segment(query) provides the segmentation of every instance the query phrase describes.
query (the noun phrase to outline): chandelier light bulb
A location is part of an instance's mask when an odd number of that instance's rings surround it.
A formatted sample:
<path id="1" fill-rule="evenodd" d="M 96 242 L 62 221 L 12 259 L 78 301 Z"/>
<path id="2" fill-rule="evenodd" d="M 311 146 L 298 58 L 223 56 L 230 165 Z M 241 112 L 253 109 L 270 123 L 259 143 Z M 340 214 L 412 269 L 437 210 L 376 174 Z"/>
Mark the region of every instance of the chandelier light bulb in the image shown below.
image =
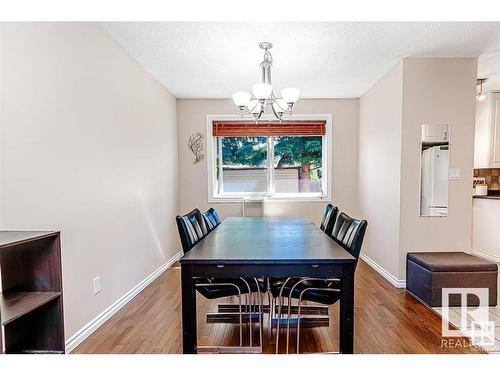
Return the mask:
<path id="1" fill-rule="evenodd" d="M 293 105 L 298 99 L 300 95 L 300 90 L 296 88 L 286 88 L 281 91 L 281 94 L 285 102 Z"/>
<path id="2" fill-rule="evenodd" d="M 485 94 L 477 94 L 477 101 L 482 101 L 486 98 Z"/>
<path id="3" fill-rule="evenodd" d="M 239 91 L 232 94 L 232 98 L 236 106 L 241 108 L 247 106 L 250 102 L 251 98 L 251 94 L 247 92 L 241 91 Z"/>
<path id="4" fill-rule="evenodd" d="M 257 83 L 252 86 L 252 91 L 255 97 L 256 98 L 260 100 L 264 100 L 268 99 L 271 94 L 272 90 L 272 85 L 267 83 Z"/>

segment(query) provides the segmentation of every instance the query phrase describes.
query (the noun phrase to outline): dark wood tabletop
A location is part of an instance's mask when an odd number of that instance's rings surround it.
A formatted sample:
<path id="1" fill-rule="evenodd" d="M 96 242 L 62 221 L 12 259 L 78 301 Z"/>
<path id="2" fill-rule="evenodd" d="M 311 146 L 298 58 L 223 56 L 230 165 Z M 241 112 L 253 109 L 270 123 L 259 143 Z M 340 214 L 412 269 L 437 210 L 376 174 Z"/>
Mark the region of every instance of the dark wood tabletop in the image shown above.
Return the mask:
<path id="1" fill-rule="evenodd" d="M 352 263 L 355 259 L 337 243 L 307 219 L 297 218 L 247 217 L 231 217 L 226 220 L 181 258 L 180 263 L 201 263 L 205 264 L 226 263 L 239 263 L 243 261 L 247 264 L 267 263 L 271 262 L 279 264 L 294 263 L 298 261 L 302 263 L 331 263 L 333 259 L 338 263 Z"/>

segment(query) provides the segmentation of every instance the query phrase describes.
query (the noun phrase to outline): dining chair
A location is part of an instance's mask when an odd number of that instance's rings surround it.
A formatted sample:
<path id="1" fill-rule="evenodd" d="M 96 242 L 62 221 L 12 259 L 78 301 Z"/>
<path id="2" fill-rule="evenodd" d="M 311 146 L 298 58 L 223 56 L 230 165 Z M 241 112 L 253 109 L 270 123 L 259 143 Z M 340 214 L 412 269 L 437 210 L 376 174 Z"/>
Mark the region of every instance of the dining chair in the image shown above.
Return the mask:
<path id="1" fill-rule="evenodd" d="M 307 278 L 295 279 L 290 278 L 280 287 L 280 297 L 287 296 L 288 300 L 287 323 L 287 335 L 286 346 L 287 354 L 289 350 L 290 325 L 291 307 L 291 299 L 298 299 L 297 312 L 297 346 L 296 353 L 299 353 L 300 345 L 300 332 L 301 306 L 303 301 L 307 301 L 329 306 L 333 305 L 340 299 L 341 293 L 341 284 L 340 279 Z M 331 238 L 338 243 L 356 259 L 355 266 L 356 267 L 367 226 L 367 221 L 353 218 L 342 212 L 337 219 L 331 233 Z M 278 352 L 279 346 L 279 326 L 276 342 L 276 353 Z M 282 307 L 280 303 L 278 310 L 278 325 L 280 320 Z M 279 297 L 278 302 L 282 301 Z"/>
<path id="2" fill-rule="evenodd" d="M 210 208 L 205 212 L 202 215 L 209 233 L 217 227 L 221 222 L 220 218 L 217 212 L 214 208 Z M 266 280 L 259 278 L 257 280 L 259 288 L 261 292 L 265 293 L 267 289 L 266 286 Z M 247 283 L 251 286 L 253 292 L 256 292 L 253 290 L 254 284 L 253 279 L 246 279 Z M 216 280 L 221 280 L 220 278 Z"/>
<path id="3" fill-rule="evenodd" d="M 285 279 L 287 278 L 273 279 L 275 278 L 269 280 L 269 296 L 273 297 L 270 303 L 271 309 L 275 308 L 277 298 L 279 303 L 286 296 L 282 295 L 281 290 L 285 283 L 288 284 L 292 284 L 300 280 L 300 278 L 293 278 Z M 320 229 L 326 233 L 331 233 L 332 230 L 336 221 L 338 211 L 338 207 L 332 204 L 328 204 L 325 208 L 320 224 Z M 274 313 L 274 309 L 270 311 Z"/>
<path id="4" fill-rule="evenodd" d="M 180 216 L 181 215 L 176 216 L 176 221 L 181 242 L 184 254 L 186 253 L 200 241 L 208 232 L 206 224 L 202 217 L 201 212 L 197 209 L 195 209 L 190 212 L 184 215 Z"/>
<path id="5" fill-rule="evenodd" d="M 210 232 L 218 226 L 221 222 L 221 221 L 215 209 L 211 208 L 202 214 L 207 228 L 209 232 Z"/>
<path id="6" fill-rule="evenodd" d="M 243 347 L 243 337 L 242 332 L 243 322 L 242 295 L 249 295 L 245 305 L 245 314 L 248 313 L 249 321 L 249 336 L 250 346 L 253 346 L 252 311 L 256 311 L 258 306 L 260 333 L 260 345 L 262 349 L 262 315 L 263 311 L 261 291 L 265 288 L 258 279 L 246 279 L 242 278 L 236 279 L 230 279 L 210 277 L 196 278 L 196 290 L 204 297 L 208 299 L 215 299 L 227 297 L 237 296 L 239 305 L 239 327 L 240 347 Z M 204 217 L 198 209 L 195 209 L 184 215 L 179 215 L 175 217 L 184 254 L 188 252 L 209 233 Z M 215 213 L 214 218 L 219 221 L 217 213 L 212 209 Z M 254 292 L 259 298 L 253 297 Z"/>
<path id="7" fill-rule="evenodd" d="M 331 204 L 328 204 L 325 208 L 325 209 L 320 225 L 320 229 L 326 233 L 330 233 L 335 223 L 338 211 L 338 207 L 335 206 Z"/>
<path id="8" fill-rule="evenodd" d="M 202 215 L 205 226 L 207 228 L 208 232 L 209 233 L 219 225 L 220 225 L 221 221 L 219 216 L 217 212 L 214 208 L 210 208 L 205 212 Z M 249 284 L 253 292 L 253 280 L 249 279 L 246 279 L 247 283 Z M 259 287 L 261 291 L 265 289 L 263 285 L 263 281 L 259 279 Z M 218 280 L 227 280 L 225 279 L 215 279 Z"/>

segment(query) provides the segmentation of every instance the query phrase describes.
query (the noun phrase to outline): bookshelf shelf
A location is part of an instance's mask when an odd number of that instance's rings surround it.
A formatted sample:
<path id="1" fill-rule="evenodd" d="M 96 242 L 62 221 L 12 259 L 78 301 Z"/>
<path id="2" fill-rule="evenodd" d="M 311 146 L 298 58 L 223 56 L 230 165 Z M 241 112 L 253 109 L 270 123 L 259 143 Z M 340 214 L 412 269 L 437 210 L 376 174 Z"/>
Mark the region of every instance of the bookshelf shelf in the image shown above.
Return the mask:
<path id="1" fill-rule="evenodd" d="M 0 307 L 2 314 L 2 325 L 8 324 L 17 319 L 50 301 L 60 296 L 61 292 L 16 292 L 12 293 L 3 293 L 0 296 Z"/>

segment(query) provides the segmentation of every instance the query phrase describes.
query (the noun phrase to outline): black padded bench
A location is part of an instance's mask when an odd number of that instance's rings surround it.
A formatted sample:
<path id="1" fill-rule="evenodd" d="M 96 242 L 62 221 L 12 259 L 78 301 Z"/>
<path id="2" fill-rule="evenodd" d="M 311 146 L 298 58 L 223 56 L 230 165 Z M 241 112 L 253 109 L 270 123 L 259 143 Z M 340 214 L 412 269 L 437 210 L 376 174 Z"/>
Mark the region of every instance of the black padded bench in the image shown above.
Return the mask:
<path id="1" fill-rule="evenodd" d="M 442 306 L 442 288 L 489 288 L 489 306 L 497 305 L 498 268 L 497 264 L 463 252 L 413 252 L 407 254 L 407 268 L 406 289 L 431 307 Z M 449 306 L 461 306 L 461 301 L 459 295 L 449 295 Z M 467 302 L 468 306 L 477 306 L 479 301 L 477 297 L 470 295 Z"/>

